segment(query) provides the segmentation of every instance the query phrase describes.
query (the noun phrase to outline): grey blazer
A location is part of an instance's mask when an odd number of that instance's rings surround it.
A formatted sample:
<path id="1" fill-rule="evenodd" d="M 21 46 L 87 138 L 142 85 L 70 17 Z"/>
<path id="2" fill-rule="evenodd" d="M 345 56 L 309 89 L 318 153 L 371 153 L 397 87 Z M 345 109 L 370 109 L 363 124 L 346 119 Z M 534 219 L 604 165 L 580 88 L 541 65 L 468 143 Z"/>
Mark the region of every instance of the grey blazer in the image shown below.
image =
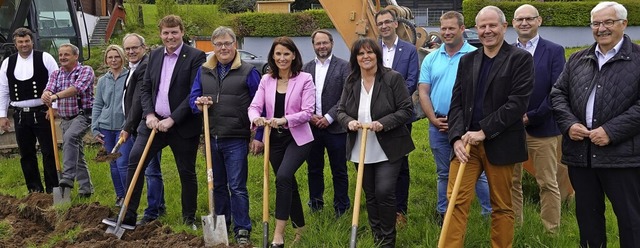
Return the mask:
<path id="1" fill-rule="evenodd" d="M 334 121 L 327 127 L 327 131 L 334 134 L 347 132 L 338 122 L 337 117 L 337 106 L 343 89 L 344 83 L 350 72 L 349 63 L 346 61 L 333 55 L 330 61 L 329 67 L 325 79 L 323 88 L 321 102 L 322 100 L 322 115 L 329 114 Z M 306 63 L 303 67 L 303 71 L 311 74 L 315 85 L 315 68 L 316 64 L 315 59 Z"/>

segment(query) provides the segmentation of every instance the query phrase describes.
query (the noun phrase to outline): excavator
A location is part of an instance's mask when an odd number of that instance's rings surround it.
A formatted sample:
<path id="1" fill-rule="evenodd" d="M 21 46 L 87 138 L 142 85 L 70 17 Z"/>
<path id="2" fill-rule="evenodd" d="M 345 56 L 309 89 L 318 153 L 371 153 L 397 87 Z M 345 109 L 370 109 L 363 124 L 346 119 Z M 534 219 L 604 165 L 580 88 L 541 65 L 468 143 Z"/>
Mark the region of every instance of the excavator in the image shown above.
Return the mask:
<path id="1" fill-rule="evenodd" d="M 56 58 L 58 53 L 58 46 L 65 43 L 72 43 L 80 48 L 80 59 L 84 61 L 90 58 L 84 57 L 81 36 L 80 26 L 76 12 L 83 14 L 80 2 L 75 0 L 0 0 L 0 61 L 17 51 L 13 42 L 12 32 L 20 27 L 28 27 L 34 34 L 34 49 L 48 52 Z M 86 34 L 86 23 L 84 31 Z"/>
<path id="2" fill-rule="evenodd" d="M 359 38 L 365 37 L 377 39 L 379 34 L 375 24 L 375 14 L 382 9 L 381 0 L 376 0 L 375 4 L 372 0 L 319 0 L 322 6 L 347 45 L 350 46 L 353 42 Z M 430 52 L 438 48 L 443 41 L 438 32 L 428 32 L 425 28 L 416 26 L 412 21 L 414 17 L 410 8 L 399 6 L 395 0 L 387 0 L 385 9 L 389 9 L 397 14 L 399 24 L 396 32 L 400 39 L 407 41 L 415 45 L 420 57 L 420 61 Z"/>

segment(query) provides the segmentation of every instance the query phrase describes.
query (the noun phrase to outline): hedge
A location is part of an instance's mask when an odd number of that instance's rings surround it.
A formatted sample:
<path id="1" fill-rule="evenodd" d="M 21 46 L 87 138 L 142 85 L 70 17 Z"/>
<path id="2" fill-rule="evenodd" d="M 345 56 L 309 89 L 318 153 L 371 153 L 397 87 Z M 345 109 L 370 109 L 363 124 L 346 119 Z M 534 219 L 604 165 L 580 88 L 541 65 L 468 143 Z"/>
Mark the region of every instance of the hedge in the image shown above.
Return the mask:
<path id="1" fill-rule="evenodd" d="M 334 26 L 324 10 L 307 10 L 307 11 L 292 13 L 256 13 L 252 12 L 236 14 L 232 21 L 232 26 L 237 36 L 244 37 L 252 36 L 253 37 L 267 37 L 290 36 L 309 36 L 315 30 L 321 28 L 333 28 Z"/>
<path id="2" fill-rule="evenodd" d="M 478 11 L 484 7 L 490 5 L 498 6 L 505 14 L 507 20 L 510 24 L 515 11 L 520 5 L 528 3 L 536 7 L 543 19 L 542 26 L 587 26 L 590 20 L 590 12 L 592 8 L 600 2 L 600 0 L 592 1 L 574 1 L 552 2 L 524 1 L 507 1 L 485 0 L 463 0 L 463 14 L 465 17 L 465 25 L 469 27 L 475 26 L 475 17 Z M 627 19 L 630 26 L 640 25 L 640 19 L 637 18 L 640 16 L 640 1 L 636 0 L 618 0 L 617 2 L 625 6 L 628 12 Z"/>

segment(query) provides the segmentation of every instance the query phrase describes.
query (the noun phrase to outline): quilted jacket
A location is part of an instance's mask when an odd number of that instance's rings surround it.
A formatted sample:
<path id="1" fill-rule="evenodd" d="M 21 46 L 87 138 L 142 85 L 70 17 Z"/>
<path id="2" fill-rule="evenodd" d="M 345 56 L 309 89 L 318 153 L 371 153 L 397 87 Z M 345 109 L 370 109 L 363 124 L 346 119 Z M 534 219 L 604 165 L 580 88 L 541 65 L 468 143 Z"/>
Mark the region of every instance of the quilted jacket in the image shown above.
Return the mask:
<path id="1" fill-rule="evenodd" d="M 631 42 L 630 38 L 625 35 L 623 43 L 619 52 L 599 69 L 595 49 L 596 44 L 585 50 L 572 54 L 551 92 L 551 99 L 556 119 L 559 127 L 564 136 L 562 148 L 563 153 L 562 162 L 570 166 L 588 167 L 589 161 L 593 168 L 619 168 L 640 167 L 640 46 Z M 568 136 L 568 130 L 574 123 L 580 123 L 586 126 L 586 106 L 588 98 L 595 86 L 595 97 L 592 126 L 592 130 L 602 126 L 611 140 L 610 144 L 603 146 L 596 146 L 588 139 L 581 141 L 573 141 Z"/>

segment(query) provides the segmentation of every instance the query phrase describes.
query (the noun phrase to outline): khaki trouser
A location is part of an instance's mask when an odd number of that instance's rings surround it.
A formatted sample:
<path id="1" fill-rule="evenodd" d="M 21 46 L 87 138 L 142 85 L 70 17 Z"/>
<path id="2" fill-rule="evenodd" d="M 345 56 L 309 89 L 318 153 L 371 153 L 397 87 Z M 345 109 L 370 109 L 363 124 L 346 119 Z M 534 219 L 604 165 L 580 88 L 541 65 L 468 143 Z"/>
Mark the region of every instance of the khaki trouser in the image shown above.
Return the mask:
<path id="1" fill-rule="evenodd" d="M 527 142 L 529 155 L 529 159 L 532 163 L 534 167 L 536 181 L 539 187 L 540 205 L 541 206 L 540 215 L 543 225 L 548 232 L 556 233 L 560 224 L 561 198 L 557 180 L 557 169 L 560 165 L 557 156 L 559 136 L 547 137 L 534 137 L 527 134 Z M 523 213 L 522 168 L 522 163 L 518 163 L 514 168 L 512 194 L 513 206 L 516 222 L 522 224 L 524 220 Z"/>
<path id="2" fill-rule="evenodd" d="M 448 232 L 446 237 L 444 237 L 446 247 L 463 247 L 469 209 L 474 198 L 476 181 L 484 170 L 488 180 L 490 194 L 490 201 L 493 210 L 491 216 L 491 247 L 507 248 L 512 247 L 514 232 L 514 216 L 512 208 L 511 198 L 512 174 L 514 165 L 493 165 L 488 160 L 484 149 L 483 142 L 479 145 L 471 147 L 470 158 L 467 164 L 455 204 Z M 450 199 L 455 180 L 460 166 L 459 160 L 454 158 L 451 163 L 449 177 L 447 194 Z"/>

